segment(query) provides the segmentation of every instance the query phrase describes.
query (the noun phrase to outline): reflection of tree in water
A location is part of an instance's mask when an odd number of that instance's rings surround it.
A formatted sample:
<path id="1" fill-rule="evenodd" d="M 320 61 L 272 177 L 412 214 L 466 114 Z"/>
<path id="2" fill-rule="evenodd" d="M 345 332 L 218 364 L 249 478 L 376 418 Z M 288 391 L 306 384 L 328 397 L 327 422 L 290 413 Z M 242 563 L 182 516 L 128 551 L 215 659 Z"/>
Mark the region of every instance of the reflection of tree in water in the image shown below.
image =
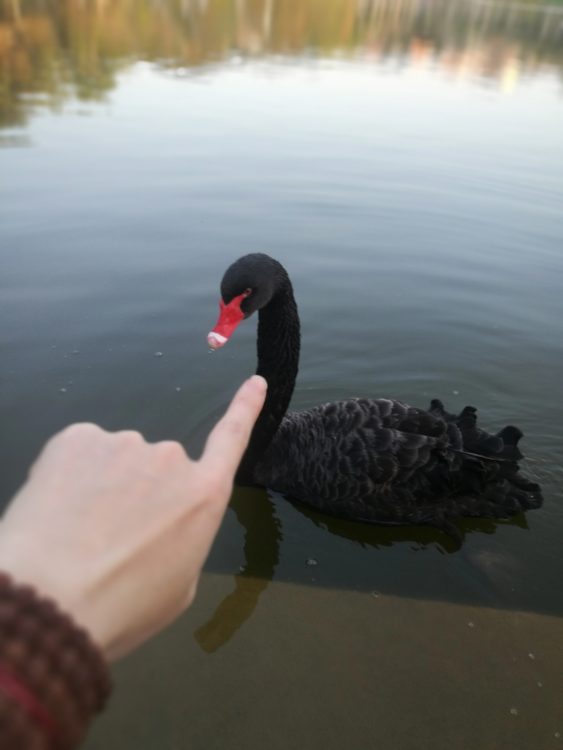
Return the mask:
<path id="1" fill-rule="evenodd" d="M 83 100 L 97 100 L 115 86 L 115 71 L 125 63 L 121 55 L 113 56 L 104 42 L 103 20 L 91 12 L 89 4 L 24 2 L 0 0 L 0 125 L 22 124 L 29 109 L 37 105 L 46 104 L 54 108 L 60 107 L 69 96 L 76 96 Z"/>
<path id="2" fill-rule="evenodd" d="M 279 545 L 282 538 L 279 522 L 275 516 L 274 505 L 264 490 L 236 489 L 230 505 L 245 531 L 244 552 L 245 564 L 240 573 L 234 576 L 235 589 L 219 605 L 207 623 L 196 630 L 194 635 L 203 650 L 212 653 L 228 642 L 245 621 L 251 617 L 261 594 L 272 579 L 279 560 Z"/>
<path id="3" fill-rule="evenodd" d="M 327 56 L 340 55 L 371 59 L 394 57 L 414 65 L 429 60 L 451 71 L 511 80 L 521 72 L 532 73 L 549 65 L 560 68 L 563 63 L 563 7 L 545 6 L 532 0 L 516 3 L 443 0 L 163 0 L 111 0 L 61 0 L 55 3 L 42 0 L 0 0 L 0 125 L 22 124 L 30 107 L 45 102 L 55 107 L 71 95 L 87 100 L 100 98 L 115 85 L 115 73 L 133 60 L 143 59 L 167 66 L 190 68 L 216 63 L 234 56 L 257 57 L 270 55 Z"/>

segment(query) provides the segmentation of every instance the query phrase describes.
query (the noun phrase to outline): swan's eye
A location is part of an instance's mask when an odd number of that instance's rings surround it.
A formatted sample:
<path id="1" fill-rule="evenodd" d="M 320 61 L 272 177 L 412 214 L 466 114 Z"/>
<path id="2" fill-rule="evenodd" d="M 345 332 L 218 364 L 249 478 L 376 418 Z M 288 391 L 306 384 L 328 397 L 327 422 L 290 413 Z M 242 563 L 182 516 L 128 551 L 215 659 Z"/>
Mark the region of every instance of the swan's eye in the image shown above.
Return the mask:
<path id="1" fill-rule="evenodd" d="M 246 288 L 243 293 L 243 297 L 248 297 L 252 293 L 252 289 L 250 288 Z"/>

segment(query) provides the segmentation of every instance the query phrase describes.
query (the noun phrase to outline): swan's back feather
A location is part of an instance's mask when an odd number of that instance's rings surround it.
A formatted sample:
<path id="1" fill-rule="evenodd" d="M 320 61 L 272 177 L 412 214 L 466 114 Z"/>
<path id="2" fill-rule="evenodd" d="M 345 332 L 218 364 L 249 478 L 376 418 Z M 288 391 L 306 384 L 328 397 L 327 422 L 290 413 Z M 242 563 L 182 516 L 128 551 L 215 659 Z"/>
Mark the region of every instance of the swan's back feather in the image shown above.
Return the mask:
<path id="1" fill-rule="evenodd" d="M 433 401 L 428 411 L 409 406 L 397 400 L 360 398 L 326 404 L 301 412 L 290 412 L 285 416 L 271 444 L 255 469 L 255 481 L 330 513 L 366 521 L 385 523 L 445 523 L 458 516 L 504 517 L 541 504 L 539 487 L 520 476 L 516 460 L 522 456 L 516 445 L 522 433 L 514 427 L 508 427 L 494 436 L 477 427 L 475 409 L 467 406 L 459 416 L 448 414 L 439 401 Z"/>

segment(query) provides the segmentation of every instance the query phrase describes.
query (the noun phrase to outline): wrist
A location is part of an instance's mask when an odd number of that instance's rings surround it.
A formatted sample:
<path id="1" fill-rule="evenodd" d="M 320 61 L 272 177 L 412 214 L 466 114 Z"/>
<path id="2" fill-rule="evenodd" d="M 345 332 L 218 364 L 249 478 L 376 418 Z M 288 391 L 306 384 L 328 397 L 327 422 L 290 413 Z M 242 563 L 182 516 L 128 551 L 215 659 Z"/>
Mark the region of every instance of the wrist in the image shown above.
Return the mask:
<path id="1" fill-rule="evenodd" d="M 5 573 L 15 582 L 21 585 L 31 587 L 38 595 L 56 603 L 61 610 L 71 617 L 78 627 L 85 629 L 99 648 L 105 653 L 105 643 L 97 630 L 93 625 L 92 619 L 84 604 L 84 583 L 80 584 L 75 578 L 74 571 L 57 564 L 56 551 L 51 555 L 40 547 L 38 539 L 34 540 L 33 535 L 28 533 L 20 534 L 2 521 L 0 525 L 0 574 Z"/>

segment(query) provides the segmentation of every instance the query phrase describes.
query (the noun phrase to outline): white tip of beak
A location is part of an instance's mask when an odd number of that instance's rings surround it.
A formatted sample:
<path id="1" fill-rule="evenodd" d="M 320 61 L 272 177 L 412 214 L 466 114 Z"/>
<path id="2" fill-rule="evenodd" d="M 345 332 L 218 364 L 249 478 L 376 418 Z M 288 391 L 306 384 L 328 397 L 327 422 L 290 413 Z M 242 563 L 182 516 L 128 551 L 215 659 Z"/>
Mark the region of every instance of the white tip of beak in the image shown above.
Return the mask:
<path id="1" fill-rule="evenodd" d="M 212 331 L 208 334 L 207 339 L 208 345 L 210 349 L 215 350 L 221 347 L 226 343 L 228 339 L 224 336 L 216 332 Z"/>

